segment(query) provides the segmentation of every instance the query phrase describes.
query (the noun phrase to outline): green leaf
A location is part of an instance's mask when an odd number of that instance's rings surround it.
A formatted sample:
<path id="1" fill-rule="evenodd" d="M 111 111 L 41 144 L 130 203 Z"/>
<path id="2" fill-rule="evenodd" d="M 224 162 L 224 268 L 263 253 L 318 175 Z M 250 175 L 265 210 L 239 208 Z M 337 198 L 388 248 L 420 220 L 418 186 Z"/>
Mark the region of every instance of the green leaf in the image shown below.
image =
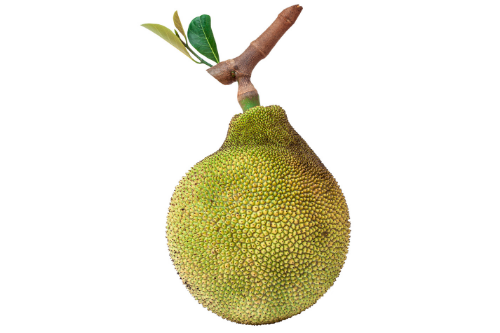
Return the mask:
<path id="1" fill-rule="evenodd" d="M 161 25 L 157 24 L 143 24 L 142 26 L 153 32 L 165 40 L 195 62 L 196 62 L 190 55 L 180 39 L 169 29 Z"/>
<path id="2" fill-rule="evenodd" d="M 186 42 L 186 44 L 188 40 L 185 33 L 181 22 L 177 11 L 174 12 L 173 18 L 174 24 L 177 29 L 183 35 Z"/>
<path id="3" fill-rule="evenodd" d="M 216 44 L 211 27 L 211 20 L 209 15 L 202 15 L 192 20 L 189 26 L 188 31 L 188 35 L 189 41 L 196 50 L 209 59 L 219 63 L 219 56 Z"/>

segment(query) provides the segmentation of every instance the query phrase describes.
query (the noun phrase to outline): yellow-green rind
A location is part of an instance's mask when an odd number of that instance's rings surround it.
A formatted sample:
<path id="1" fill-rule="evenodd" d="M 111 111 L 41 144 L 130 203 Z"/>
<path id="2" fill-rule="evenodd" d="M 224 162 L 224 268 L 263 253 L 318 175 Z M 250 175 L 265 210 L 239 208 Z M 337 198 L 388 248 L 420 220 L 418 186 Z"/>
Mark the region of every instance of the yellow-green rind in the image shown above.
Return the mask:
<path id="1" fill-rule="evenodd" d="M 171 257 L 182 281 L 198 302 L 211 311 L 224 318 L 238 323 L 255 325 L 275 323 L 297 314 L 311 306 L 333 285 L 345 261 L 349 243 L 349 213 L 344 197 L 337 183 L 315 154 L 290 125 L 283 109 L 278 106 L 263 107 L 257 106 L 233 117 L 225 142 L 219 150 L 195 165 L 181 180 L 172 197 L 167 220 L 167 237 Z"/>

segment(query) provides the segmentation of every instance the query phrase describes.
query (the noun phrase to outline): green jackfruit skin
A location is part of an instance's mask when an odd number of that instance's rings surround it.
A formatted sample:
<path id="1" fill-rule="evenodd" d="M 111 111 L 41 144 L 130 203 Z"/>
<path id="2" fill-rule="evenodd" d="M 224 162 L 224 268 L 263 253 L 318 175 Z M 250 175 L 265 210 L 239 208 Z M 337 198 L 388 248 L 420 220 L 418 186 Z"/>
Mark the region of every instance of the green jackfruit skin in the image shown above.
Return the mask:
<path id="1" fill-rule="evenodd" d="M 189 291 L 200 304 L 223 318 L 239 323 L 255 325 L 275 323 L 295 315 L 312 306 L 333 284 L 339 274 L 347 256 L 350 234 L 349 214 L 345 199 L 336 181 L 320 160 L 288 122 L 285 111 L 278 106 L 262 107 L 258 106 L 234 116 L 230 124 L 226 140 L 219 150 L 195 165 L 181 180 L 172 197 L 167 220 L 167 238 L 171 258 L 180 277 Z"/>

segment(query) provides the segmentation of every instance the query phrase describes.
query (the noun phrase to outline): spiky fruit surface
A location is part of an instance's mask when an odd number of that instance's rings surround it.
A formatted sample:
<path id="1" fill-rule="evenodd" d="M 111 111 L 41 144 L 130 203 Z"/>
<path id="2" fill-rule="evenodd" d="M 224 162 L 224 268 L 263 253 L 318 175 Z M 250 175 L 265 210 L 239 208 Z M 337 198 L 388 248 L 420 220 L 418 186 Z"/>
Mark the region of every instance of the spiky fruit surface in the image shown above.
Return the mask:
<path id="1" fill-rule="evenodd" d="M 344 263 L 348 249 L 350 226 L 348 209 L 343 195 L 337 183 L 316 155 L 290 125 L 283 109 L 278 106 L 255 107 L 233 117 L 225 142 L 219 150 L 195 165 L 181 180 L 172 197 L 167 220 L 167 237 L 171 257 L 182 281 L 191 293 L 204 307 L 226 319 L 243 324 L 267 324 L 280 321 L 297 314 L 311 306 L 332 286 Z"/>

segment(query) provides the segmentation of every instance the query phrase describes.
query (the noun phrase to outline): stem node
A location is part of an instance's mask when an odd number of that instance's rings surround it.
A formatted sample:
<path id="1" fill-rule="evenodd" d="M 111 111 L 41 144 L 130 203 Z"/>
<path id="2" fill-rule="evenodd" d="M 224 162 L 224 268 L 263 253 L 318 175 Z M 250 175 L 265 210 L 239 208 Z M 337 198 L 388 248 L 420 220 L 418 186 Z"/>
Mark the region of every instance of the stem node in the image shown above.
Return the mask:
<path id="1" fill-rule="evenodd" d="M 206 71 L 224 85 L 228 85 L 238 81 L 238 101 L 244 112 L 250 107 L 260 105 L 259 96 L 255 88 L 250 80 L 253 70 L 259 61 L 265 58 L 284 34 L 295 22 L 302 10 L 302 6 L 296 5 L 287 8 L 280 13 L 275 21 L 257 39 L 250 43 L 249 47 L 238 57 L 221 62 L 215 65 Z"/>

